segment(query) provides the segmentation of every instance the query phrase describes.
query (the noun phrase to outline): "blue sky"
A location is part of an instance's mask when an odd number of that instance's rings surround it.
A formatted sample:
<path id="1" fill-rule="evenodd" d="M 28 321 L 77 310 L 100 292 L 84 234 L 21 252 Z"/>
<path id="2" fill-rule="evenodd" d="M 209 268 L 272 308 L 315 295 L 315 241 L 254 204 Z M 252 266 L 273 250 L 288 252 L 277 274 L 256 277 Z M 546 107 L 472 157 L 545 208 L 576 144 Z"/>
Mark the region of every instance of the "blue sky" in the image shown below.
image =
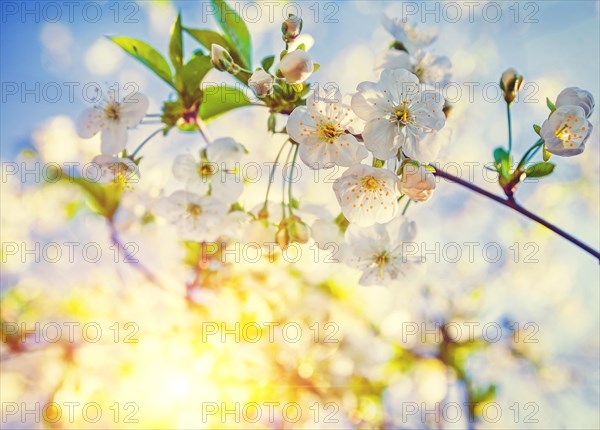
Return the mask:
<path id="1" fill-rule="evenodd" d="M 331 63 L 350 47 L 373 54 L 382 49 L 390 38 L 381 28 L 380 19 L 383 11 L 406 12 L 418 20 L 439 27 L 441 37 L 434 47 L 434 51 L 450 56 L 455 64 L 455 81 L 472 79 L 494 82 L 505 67 L 514 65 L 529 79 L 547 78 L 587 88 L 598 98 L 599 42 L 598 2 L 594 1 L 501 2 L 501 16 L 496 20 L 499 2 L 478 2 L 472 9 L 472 23 L 464 4 L 459 22 L 453 22 L 459 3 L 347 1 L 343 2 L 299 2 L 287 7 L 282 1 L 270 6 L 234 2 L 254 23 L 248 25 L 254 35 L 254 62 L 280 48 L 278 30 L 281 15 L 300 6 L 305 22 L 304 29 L 317 40 L 312 55 L 325 66 L 313 79 L 341 81 L 349 93 L 360 80 L 372 78 L 367 73 L 371 59 L 354 59 L 342 68 L 353 68 L 339 75 L 340 65 Z M 71 11 L 63 2 L 53 2 L 53 8 L 42 2 L 3 2 L 0 34 L 2 95 L 2 159 L 12 159 L 18 149 L 27 145 L 31 131 L 39 122 L 52 115 L 66 115 L 74 118 L 85 106 L 80 88 L 88 82 L 109 83 L 118 81 L 121 69 L 134 70 L 133 77 L 143 75 L 143 91 L 160 100 L 168 95 L 167 88 L 132 60 L 104 46 L 95 53 L 117 58 L 114 70 L 98 70 L 86 64 L 86 56 L 93 56 L 89 49 L 106 35 L 126 35 L 150 41 L 162 51 L 166 52 L 170 20 L 177 9 L 182 10 L 185 24 L 194 27 L 215 27 L 201 2 L 182 1 L 160 6 L 157 2 L 122 2 L 106 1 L 87 6 L 77 2 Z M 197 47 L 192 40 L 186 39 L 188 53 Z M 69 98 L 69 85 L 77 85 L 73 99 Z M 255 9 L 263 13 L 259 20 L 253 18 Z M 31 89 L 35 94 L 22 92 Z"/>

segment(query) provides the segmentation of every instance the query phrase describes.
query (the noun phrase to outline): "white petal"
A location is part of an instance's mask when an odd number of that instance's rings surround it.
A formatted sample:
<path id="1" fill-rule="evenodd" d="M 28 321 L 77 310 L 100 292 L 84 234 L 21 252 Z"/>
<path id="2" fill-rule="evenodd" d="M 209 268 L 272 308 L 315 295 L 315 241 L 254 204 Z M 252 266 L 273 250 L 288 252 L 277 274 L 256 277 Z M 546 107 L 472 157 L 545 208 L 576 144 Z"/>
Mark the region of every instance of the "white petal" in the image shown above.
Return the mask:
<path id="1" fill-rule="evenodd" d="M 395 139 L 398 133 L 398 127 L 385 119 L 375 119 L 367 123 L 363 132 L 363 137 L 366 148 L 373 153 L 376 158 L 385 160 L 393 157 L 396 155 L 399 148 Z"/>
<path id="2" fill-rule="evenodd" d="M 244 153 L 244 147 L 231 138 L 218 138 L 211 144 L 206 147 L 207 157 L 210 162 L 215 163 L 222 169 L 234 169 L 241 159 Z"/>
<path id="3" fill-rule="evenodd" d="M 212 177 L 211 184 L 211 195 L 226 204 L 229 205 L 237 201 L 242 194 L 244 185 L 243 180 L 238 173 L 228 173 L 221 171 Z"/>
<path id="4" fill-rule="evenodd" d="M 286 127 L 288 133 L 291 138 L 298 143 L 302 143 L 309 135 L 316 134 L 314 126 L 314 122 L 311 117 L 307 113 L 307 108 L 303 106 L 295 108 L 289 117 Z"/>
<path id="5" fill-rule="evenodd" d="M 337 165 L 345 167 L 349 167 L 360 162 L 368 156 L 368 153 L 365 147 L 358 142 L 354 136 L 347 134 L 338 137 L 332 145 L 338 153 L 335 153 L 332 158 Z"/>
<path id="6" fill-rule="evenodd" d="M 102 131 L 101 136 L 101 150 L 102 154 L 109 154 L 109 155 L 118 153 L 125 148 L 127 141 L 127 129 L 125 124 L 112 122 L 107 125 Z"/>
<path id="7" fill-rule="evenodd" d="M 180 181 L 185 182 L 193 179 L 200 176 L 198 170 L 198 166 L 196 161 L 192 155 L 188 154 L 183 154 L 177 156 L 174 161 L 172 171 L 175 178 Z"/>
<path id="8" fill-rule="evenodd" d="M 77 132 L 80 137 L 86 139 L 93 137 L 96 134 L 105 126 L 104 115 L 103 110 L 95 108 L 90 108 L 84 110 L 79 116 L 76 123 Z"/>
<path id="9" fill-rule="evenodd" d="M 121 104 L 121 112 L 122 120 L 129 129 L 135 126 L 144 118 L 149 106 L 149 101 L 146 96 L 138 92 L 126 97 Z"/>
<path id="10" fill-rule="evenodd" d="M 410 158 L 421 162 L 427 164 L 435 161 L 442 146 L 446 146 L 450 141 L 452 132 L 450 128 L 446 128 L 436 133 L 432 133 L 426 134 L 424 138 L 420 140 L 412 139 L 408 139 L 403 146 L 403 152 Z"/>

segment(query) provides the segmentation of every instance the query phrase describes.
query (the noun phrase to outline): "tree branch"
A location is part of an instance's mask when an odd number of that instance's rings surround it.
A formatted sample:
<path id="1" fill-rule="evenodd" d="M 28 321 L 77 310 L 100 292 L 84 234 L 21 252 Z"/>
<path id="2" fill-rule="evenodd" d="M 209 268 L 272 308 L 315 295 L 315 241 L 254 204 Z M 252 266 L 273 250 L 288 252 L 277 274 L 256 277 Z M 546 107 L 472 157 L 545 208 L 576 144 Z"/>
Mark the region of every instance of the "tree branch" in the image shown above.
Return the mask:
<path id="1" fill-rule="evenodd" d="M 433 174 L 437 176 L 448 180 L 463 186 L 477 193 L 487 197 L 518 212 L 536 222 L 544 226 L 590 254 L 600 261 L 600 253 L 594 249 L 566 232 L 560 228 L 550 223 L 521 206 L 513 199 L 506 199 L 487 191 L 472 183 L 450 174 L 440 169 L 437 169 Z"/>

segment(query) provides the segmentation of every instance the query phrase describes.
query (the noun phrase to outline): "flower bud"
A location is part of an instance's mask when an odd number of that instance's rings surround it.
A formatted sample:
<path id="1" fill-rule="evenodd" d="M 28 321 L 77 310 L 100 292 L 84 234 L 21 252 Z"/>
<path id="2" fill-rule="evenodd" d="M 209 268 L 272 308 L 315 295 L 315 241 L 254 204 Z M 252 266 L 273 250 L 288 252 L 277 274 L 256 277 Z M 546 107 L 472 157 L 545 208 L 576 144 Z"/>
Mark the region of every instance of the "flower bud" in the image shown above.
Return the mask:
<path id="1" fill-rule="evenodd" d="M 407 163 L 404 167 L 402 177 L 399 183 L 399 189 L 401 193 L 406 195 L 414 201 L 423 202 L 429 200 L 433 194 L 434 190 L 436 186 L 433 174 L 421 166 L 418 167 L 411 163 Z"/>
<path id="2" fill-rule="evenodd" d="M 584 110 L 586 118 L 590 117 L 594 109 L 595 104 L 594 99 L 591 93 L 577 87 L 568 87 L 560 92 L 556 100 L 555 106 L 558 110 L 559 107 L 572 105 L 581 107 Z"/>
<path id="3" fill-rule="evenodd" d="M 281 61 L 279 68 L 288 83 L 293 84 L 302 83 L 312 74 L 314 67 L 314 63 L 308 54 L 302 50 L 296 50 L 285 55 Z"/>
<path id="4" fill-rule="evenodd" d="M 262 68 L 257 68 L 249 79 L 248 85 L 255 93 L 259 97 L 264 97 L 269 95 L 273 93 L 273 88 L 274 78 L 269 73 L 265 72 Z"/>
<path id="5" fill-rule="evenodd" d="M 513 102 L 515 98 L 523 83 L 523 76 L 519 74 L 515 69 L 509 68 L 502 74 L 500 82 L 500 86 L 504 93 L 504 97 L 505 101 L 509 104 Z"/>
<path id="6" fill-rule="evenodd" d="M 258 220 L 267 220 L 269 217 L 269 213 L 266 207 L 264 208 L 263 208 L 258 212 L 257 217 Z"/>
<path id="7" fill-rule="evenodd" d="M 281 250 L 285 251 L 289 245 L 290 241 L 290 238 L 288 233 L 286 221 L 282 220 L 279 226 L 275 236 L 275 242 L 277 243 Z"/>
<path id="8" fill-rule="evenodd" d="M 213 65 L 217 70 L 232 73 L 235 68 L 235 64 L 230 54 L 226 49 L 221 46 L 217 44 L 211 44 L 211 61 Z"/>
<path id="9" fill-rule="evenodd" d="M 289 235 L 290 242 L 296 242 L 302 244 L 307 243 L 310 237 L 310 232 L 308 227 L 298 216 L 293 215 L 288 218 L 287 230 Z"/>
<path id="10" fill-rule="evenodd" d="M 301 18 L 293 14 L 289 14 L 288 18 L 283 22 L 282 27 L 282 37 L 285 42 L 289 43 L 293 41 L 301 34 L 303 22 Z"/>

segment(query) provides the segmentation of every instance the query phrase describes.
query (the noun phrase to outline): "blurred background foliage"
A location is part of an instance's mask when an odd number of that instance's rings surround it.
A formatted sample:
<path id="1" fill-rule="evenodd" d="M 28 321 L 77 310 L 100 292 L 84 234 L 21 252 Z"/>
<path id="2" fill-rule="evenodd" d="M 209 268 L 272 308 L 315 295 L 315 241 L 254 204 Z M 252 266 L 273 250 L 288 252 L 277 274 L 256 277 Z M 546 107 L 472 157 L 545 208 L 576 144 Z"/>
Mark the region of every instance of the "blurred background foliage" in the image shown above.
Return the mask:
<path id="1" fill-rule="evenodd" d="M 173 156 L 200 144 L 199 136 L 175 131 L 145 148 L 140 182 L 128 190 L 89 189 L 67 178 L 51 183 L 2 172 L 2 320 L 1 371 L 2 426 L 8 428 L 369 428 L 386 429 L 455 428 L 597 428 L 599 392 L 598 262 L 540 227 L 443 181 L 429 205 L 412 208 L 426 250 L 460 243 L 463 255 L 456 263 L 433 251 L 426 268 L 385 289 L 358 287 L 358 273 L 345 266 L 325 262 L 325 251 L 315 260 L 314 247 L 304 246 L 300 261 L 290 264 L 277 252 L 256 262 L 222 263 L 218 254 L 194 246 L 182 247 L 172 227 L 153 215 L 155 198 L 176 187 L 170 173 Z M 436 49 L 451 57 L 457 82 L 496 82 L 499 71 L 512 64 L 539 87 L 539 103 L 517 103 L 514 108 L 515 144 L 536 140 L 530 125 L 546 115 L 544 101 L 566 86 L 576 84 L 598 95 L 598 51 L 598 4 L 584 1 L 576 6 L 553 2 L 536 4 L 538 23 L 514 22 L 508 3 L 501 6 L 507 18 L 493 24 L 483 19 L 439 22 L 441 37 Z M 53 23 L 10 20 L 2 26 L 2 80 L 21 82 L 136 82 L 151 99 L 151 112 L 157 112 L 174 90 L 153 77 L 104 38 L 105 33 L 136 36 L 166 52 L 172 24 L 181 9 L 185 24 L 219 31 L 212 17 L 202 16 L 202 8 L 189 2 L 138 2 L 135 17 L 139 22 L 113 21 L 108 8 L 101 24 L 82 21 Z M 378 23 L 383 12 L 399 13 L 398 4 L 356 1 L 336 4 L 336 22 L 326 23 L 305 5 L 305 29 L 316 41 L 311 53 L 324 67 L 314 75 L 314 82 L 336 82 L 348 93 L 362 80 L 373 79 L 373 58 L 390 40 Z M 50 103 L 16 98 L 2 100 L 2 162 L 31 167 L 43 163 L 87 162 L 98 153 L 99 139 L 79 140 L 71 120 L 84 105 L 80 98 Z M 556 173 L 542 184 L 523 184 L 521 202 L 599 248 L 599 180 L 598 112 L 591 117 L 596 129 L 583 156 L 563 161 Z M 491 103 L 476 92 L 475 104 L 464 97 L 457 101 L 448 124 L 454 135 L 440 160 L 457 164 L 467 176 L 469 162 L 488 160 L 491 149 L 506 140 L 502 101 Z M 212 135 L 234 137 L 249 149 L 248 159 L 261 163 L 272 159 L 282 139 L 267 132 L 268 109 L 245 107 L 215 119 L 210 125 Z M 255 59 L 281 49 L 278 19 L 249 23 Z M 303 202 L 336 211 L 330 185 L 315 180 L 306 168 L 297 193 Z M 9 254 L 4 244 L 15 243 L 22 249 L 43 249 L 49 243 L 77 242 L 72 261 L 64 254 L 56 260 Z M 248 186 L 241 201 L 246 208 L 256 207 L 264 196 L 267 168 L 261 181 Z M 498 244 L 504 253 L 496 263 L 489 263 L 479 252 L 488 243 Z M 35 326 L 62 327 L 62 339 L 51 341 L 52 329 L 36 341 Z M 275 234 L 251 225 L 236 235 L 257 239 Z M 102 251 L 96 263 L 83 258 L 82 248 L 91 242 Z M 470 179 L 497 193 L 478 165 Z M 134 247 L 138 264 L 129 263 L 117 242 Z M 94 423 L 94 409 L 83 415 L 82 408 L 95 401 L 103 415 Z M 130 136 L 130 144 L 141 141 L 149 131 L 143 125 Z M 25 70 L 23 52 L 40 63 L 41 69 Z M 185 58 L 191 58 L 196 39 L 184 36 Z M 94 330 L 81 332 L 88 323 L 102 328 L 98 342 L 90 342 Z M 477 243 L 474 261 L 467 259 L 465 243 Z M 501 330 L 501 337 L 481 330 L 486 323 Z M 207 77 L 219 83 L 229 78 L 210 70 Z M 71 421 L 66 411 L 68 402 L 79 402 Z M 62 408 L 62 418 L 44 406 L 53 402 Z M 291 404 L 299 405 L 301 416 L 287 408 Z M 38 404 L 41 412 L 21 415 Z M 24 35 L 20 44 L 13 43 L 16 32 Z M 253 415 L 252 404 L 258 404 L 261 417 Z M 68 325 L 74 326 L 74 339 L 69 339 Z"/>

